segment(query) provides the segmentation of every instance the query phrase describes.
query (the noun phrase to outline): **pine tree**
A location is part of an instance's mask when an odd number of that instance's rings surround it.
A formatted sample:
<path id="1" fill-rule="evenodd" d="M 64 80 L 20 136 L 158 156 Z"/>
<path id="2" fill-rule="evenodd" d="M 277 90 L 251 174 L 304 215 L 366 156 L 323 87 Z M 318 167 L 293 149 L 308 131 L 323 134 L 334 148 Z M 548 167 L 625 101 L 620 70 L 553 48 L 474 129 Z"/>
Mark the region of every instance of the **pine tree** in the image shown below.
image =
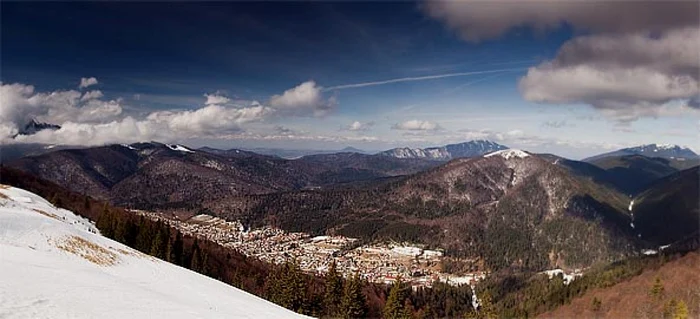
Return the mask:
<path id="1" fill-rule="evenodd" d="M 658 300 L 662 298 L 664 291 L 664 287 L 660 278 L 660 277 L 657 276 L 653 285 L 650 291 L 650 293 L 651 297 L 656 299 Z"/>
<path id="2" fill-rule="evenodd" d="M 300 313 L 304 313 L 308 310 L 306 301 L 306 289 L 307 291 L 306 283 L 300 270 L 295 261 L 286 261 L 283 267 L 282 275 L 279 279 L 279 284 L 280 294 L 278 299 L 281 306 Z"/>
<path id="3" fill-rule="evenodd" d="M 153 232 L 152 222 L 148 221 L 141 215 L 139 222 L 138 231 L 135 242 L 135 248 L 140 251 L 149 255 L 154 237 Z"/>
<path id="4" fill-rule="evenodd" d="M 183 241 L 181 233 L 177 230 L 176 234 L 172 247 L 171 253 L 169 261 L 175 264 L 179 265 L 183 265 Z"/>
<path id="5" fill-rule="evenodd" d="M 673 313 L 673 319 L 687 319 L 689 315 L 688 312 L 688 308 L 686 304 L 683 300 L 679 300 L 675 305 Z"/>
<path id="6" fill-rule="evenodd" d="M 151 255 L 158 258 L 163 258 L 165 255 L 164 247 L 166 244 L 166 235 L 163 231 L 159 230 L 158 230 L 151 244 L 151 247 L 149 253 Z"/>
<path id="7" fill-rule="evenodd" d="M 602 304 L 601 300 L 596 297 L 593 298 L 592 303 L 591 308 L 592 306 L 592 311 L 596 312 L 600 311 Z"/>
<path id="8" fill-rule="evenodd" d="M 196 238 L 192 246 L 192 252 L 190 262 L 190 266 L 189 268 L 194 271 L 199 272 L 201 268 L 201 253 Z"/>
<path id="9" fill-rule="evenodd" d="M 337 271 L 337 267 L 334 259 L 333 260 L 325 277 L 325 285 L 324 300 L 323 302 L 326 315 L 333 316 L 337 316 L 339 308 L 340 308 L 341 298 L 343 294 L 343 286 L 342 279 L 340 275 Z"/>
<path id="10" fill-rule="evenodd" d="M 479 306 L 478 317 L 481 318 L 488 319 L 499 318 L 496 314 L 496 310 L 492 302 L 492 298 L 489 292 L 485 292 L 479 299 Z"/>
<path id="11" fill-rule="evenodd" d="M 400 277 L 397 277 L 390 291 L 387 301 L 383 310 L 383 317 L 386 319 L 398 319 L 409 318 L 411 317 L 408 311 L 405 306 L 406 295 L 405 288 Z"/>
<path id="12" fill-rule="evenodd" d="M 356 273 L 351 280 L 346 281 L 343 297 L 341 303 L 341 318 L 362 318 L 366 316 L 367 310 L 366 300 L 362 290 L 363 284 L 358 272 Z"/>
<path id="13" fill-rule="evenodd" d="M 91 208 L 91 204 L 89 198 L 90 197 L 85 196 L 84 198 L 83 207 L 86 211 L 87 213 Z"/>
<path id="14" fill-rule="evenodd" d="M 112 214 L 106 203 L 103 208 L 102 212 L 98 218 L 96 223 L 96 227 L 98 228 L 103 236 L 110 238 L 114 238 L 114 231 L 113 224 L 114 222 Z"/>
<path id="15" fill-rule="evenodd" d="M 281 269 L 277 267 L 272 267 L 265 281 L 266 285 L 265 292 L 267 299 L 281 306 L 281 279 L 280 281 L 281 273 Z"/>

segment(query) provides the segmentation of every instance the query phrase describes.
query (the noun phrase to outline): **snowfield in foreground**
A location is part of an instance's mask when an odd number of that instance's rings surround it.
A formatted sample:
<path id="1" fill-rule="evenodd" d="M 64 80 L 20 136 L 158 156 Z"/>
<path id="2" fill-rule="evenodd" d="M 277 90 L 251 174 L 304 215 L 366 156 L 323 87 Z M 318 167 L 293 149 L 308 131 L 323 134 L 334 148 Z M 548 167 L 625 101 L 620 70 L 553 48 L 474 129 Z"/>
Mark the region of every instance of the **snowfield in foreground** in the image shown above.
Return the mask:
<path id="1" fill-rule="evenodd" d="M 90 222 L 66 210 L 56 208 L 41 197 L 20 189 L 0 185 L 0 318 L 251 318 L 297 318 L 302 316 L 255 296 L 207 277 L 146 255 L 102 236 Z"/>

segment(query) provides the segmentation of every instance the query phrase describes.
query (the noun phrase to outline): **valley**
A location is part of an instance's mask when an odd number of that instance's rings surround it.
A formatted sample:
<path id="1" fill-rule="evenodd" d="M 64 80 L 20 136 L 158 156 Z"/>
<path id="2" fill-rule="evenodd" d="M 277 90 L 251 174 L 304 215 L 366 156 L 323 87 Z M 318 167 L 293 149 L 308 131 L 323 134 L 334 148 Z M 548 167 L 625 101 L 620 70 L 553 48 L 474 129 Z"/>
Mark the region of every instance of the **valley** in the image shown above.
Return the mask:
<path id="1" fill-rule="evenodd" d="M 139 211 L 133 212 L 156 221 L 163 221 L 187 235 L 214 242 L 224 247 L 232 249 L 250 257 L 273 264 L 283 264 L 290 261 L 297 263 L 302 271 L 315 275 L 324 275 L 328 270 L 331 263 L 335 263 L 339 273 L 348 279 L 357 273 L 370 282 L 386 284 L 391 284 L 399 277 L 414 289 L 422 287 L 432 287 L 435 282 L 443 282 L 455 285 L 465 284 L 474 285 L 488 274 L 483 269 L 457 275 L 443 272 L 441 268 L 444 253 L 440 250 L 431 250 L 413 246 L 408 243 L 377 243 L 361 244 L 358 239 L 342 236 L 311 236 L 304 232 L 289 233 L 277 228 L 267 227 L 246 230 L 240 222 L 228 222 L 216 217 L 205 215 L 197 215 L 185 221 L 181 221 L 174 218 L 164 218 L 162 214 Z"/>

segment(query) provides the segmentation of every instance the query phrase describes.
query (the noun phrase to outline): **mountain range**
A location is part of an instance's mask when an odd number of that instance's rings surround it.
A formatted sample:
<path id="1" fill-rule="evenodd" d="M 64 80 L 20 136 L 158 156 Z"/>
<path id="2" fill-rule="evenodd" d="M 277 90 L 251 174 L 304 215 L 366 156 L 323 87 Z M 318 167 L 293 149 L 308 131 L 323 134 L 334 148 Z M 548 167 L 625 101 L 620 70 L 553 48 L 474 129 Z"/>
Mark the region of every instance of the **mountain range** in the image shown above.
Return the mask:
<path id="1" fill-rule="evenodd" d="M 508 147 L 501 145 L 497 143 L 485 140 L 474 140 L 467 142 L 447 145 L 439 147 L 421 148 L 396 148 L 378 153 L 380 155 L 398 158 L 411 158 L 426 159 L 444 161 L 459 158 L 479 156 L 496 151 L 507 149 Z"/>
<path id="2" fill-rule="evenodd" d="M 590 162 L 607 157 L 613 157 L 629 155 L 641 155 L 653 158 L 660 157 L 660 158 L 684 160 L 697 159 L 700 157 L 689 148 L 671 144 L 648 144 L 639 146 L 621 149 L 611 152 L 601 154 L 583 159 L 583 161 Z"/>
<path id="3" fill-rule="evenodd" d="M 457 158 L 445 163 L 437 157 L 399 158 L 384 153 L 372 155 L 349 152 L 311 155 L 292 160 L 237 149 L 221 150 L 211 148 L 191 149 L 178 144 L 144 143 L 64 150 L 9 161 L 6 165 L 56 183 L 71 190 L 109 201 L 123 207 L 167 211 L 188 215 L 206 213 L 261 226 L 273 224 L 288 230 L 322 234 L 340 234 L 372 240 L 401 240 L 421 242 L 447 249 L 451 254 L 479 258 L 492 268 L 519 267 L 533 270 L 562 265 L 581 267 L 633 254 L 643 247 L 654 247 L 679 238 L 667 235 L 662 229 L 642 225 L 658 221 L 657 210 L 633 217 L 628 208 L 632 196 L 638 202 L 635 211 L 664 204 L 648 199 L 660 197 L 640 194 L 665 194 L 662 198 L 693 198 L 693 194 L 673 187 L 673 183 L 656 184 L 680 173 L 662 158 L 651 158 L 641 155 L 598 157 L 590 162 L 575 161 L 548 154 L 535 154 L 484 141 L 474 141 L 432 149 L 434 153 Z M 687 221 L 686 214 L 670 214 L 670 219 Z M 679 228 L 679 236 L 687 236 L 692 230 Z M 683 186 L 692 182 L 691 178 L 685 177 Z"/>
<path id="4" fill-rule="evenodd" d="M 99 199 L 106 199 L 120 205 L 143 207 L 190 207 L 196 203 L 212 198 L 242 194 L 256 194 L 326 186 L 331 184 L 346 183 L 413 173 L 437 165 L 431 161 L 411 159 L 399 159 L 354 153 L 342 153 L 330 155 L 315 155 L 294 160 L 283 159 L 235 149 L 226 151 L 213 149 L 193 150 L 180 145 L 164 144 L 152 142 L 77 149 L 69 149 L 18 159 L 5 164 L 64 186 L 71 190 L 87 194 Z"/>

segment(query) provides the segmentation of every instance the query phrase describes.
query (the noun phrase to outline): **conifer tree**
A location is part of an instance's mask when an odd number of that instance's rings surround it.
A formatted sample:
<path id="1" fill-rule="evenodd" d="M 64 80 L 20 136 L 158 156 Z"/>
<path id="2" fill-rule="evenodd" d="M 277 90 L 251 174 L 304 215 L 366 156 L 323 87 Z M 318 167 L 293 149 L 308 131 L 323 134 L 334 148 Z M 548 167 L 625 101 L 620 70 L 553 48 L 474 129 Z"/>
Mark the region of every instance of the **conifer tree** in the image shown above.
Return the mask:
<path id="1" fill-rule="evenodd" d="M 284 265 L 279 287 L 281 291 L 279 297 L 280 305 L 291 310 L 298 312 L 303 313 L 307 310 L 306 298 L 306 289 L 307 291 L 306 283 L 300 270 L 295 261 L 287 261 Z"/>
<path id="2" fill-rule="evenodd" d="M 390 291 L 387 301 L 383 310 L 383 317 L 386 319 L 398 319 L 409 318 L 411 317 L 409 311 L 405 308 L 406 293 L 405 288 L 399 275 L 395 281 Z"/>
<path id="3" fill-rule="evenodd" d="M 85 196 L 84 198 L 83 207 L 86 211 L 86 212 L 90 210 L 91 206 L 91 204 L 89 198 L 90 197 Z"/>
<path id="4" fill-rule="evenodd" d="M 173 241 L 171 253 L 169 261 L 178 265 L 183 265 L 183 241 L 181 233 L 177 230 L 176 235 L 174 241 Z"/>
<path id="5" fill-rule="evenodd" d="M 151 246 L 149 254 L 155 257 L 159 258 L 163 258 L 165 255 L 164 247 L 166 244 L 166 235 L 162 230 L 158 230 L 151 244 Z"/>
<path id="6" fill-rule="evenodd" d="M 325 277 L 325 284 L 324 299 L 323 303 L 326 314 L 330 316 L 337 316 L 340 306 L 341 300 L 343 293 L 343 286 L 342 279 L 340 275 L 337 271 L 337 266 L 334 259 L 333 260 Z"/>
<path id="7" fill-rule="evenodd" d="M 499 318 L 496 314 L 496 310 L 493 304 L 491 295 L 486 291 L 479 299 L 479 305 L 478 316 L 479 318 L 490 319 Z"/>
<path id="8" fill-rule="evenodd" d="M 686 319 L 689 317 L 688 308 L 686 304 L 683 300 L 681 300 L 677 302 L 673 319 Z"/>
<path id="9" fill-rule="evenodd" d="M 660 278 L 660 277 L 657 276 L 653 285 L 650 291 L 650 295 L 654 298 L 658 300 L 662 298 L 664 291 L 664 287 Z"/>
<path id="10" fill-rule="evenodd" d="M 97 223 L 96 221 L 96 226 L 100 231 L 103 236 L 110 238 L 114 238 L 113 218 L 112 214 L 109 209 L 105 202 L 102 212 L 98 218 Z"/>
<path id="11" fill-rule="evenodd" d="M 201 268 L 201 253 L 199 248 L 198 245 L 197 239 L 196 238 L 192 246 L 192 252 L 190 262 L 190 266 L 189 268 L 194 271 L 199 272 Z"/>
<path id="12" fill-rule="evenodd" d="M 362 318 L 366 316 L 367 310 L 366 300 L 362 290 L 363 284 L 358 272 L 351 279 L 346 282 L 343 297 L 341 303 L 341 318 Z"/>

